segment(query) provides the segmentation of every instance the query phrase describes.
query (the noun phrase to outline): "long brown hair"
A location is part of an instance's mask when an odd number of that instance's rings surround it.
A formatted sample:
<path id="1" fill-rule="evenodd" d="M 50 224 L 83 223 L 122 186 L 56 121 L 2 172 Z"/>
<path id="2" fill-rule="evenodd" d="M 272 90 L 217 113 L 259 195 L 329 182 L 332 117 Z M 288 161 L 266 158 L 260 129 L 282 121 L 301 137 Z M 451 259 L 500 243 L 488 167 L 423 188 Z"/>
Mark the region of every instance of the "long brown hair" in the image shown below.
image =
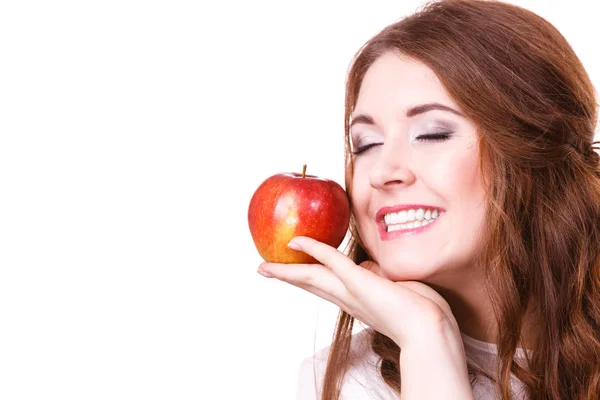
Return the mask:
<path id="1" fill-rule="evenodd" d="M 528 10 L 501 2 L 476 0 L 446 0 L 427 4 L 414 14 L 385 28 L 358 51 L 349 70 L 346 89 L 345 133 L 346 141 L 346 186 L 351 196 L 352 159 L 349 152 L 349 123 L 363 77 L 371 64 L 382 54 L 391 51 L 421 61 L 435 72 L 450 95 L 469 119 L 478 126 L 482 175 L 486 183 L 488 199 L 482 262 L 492 283 L 489 288 L 498 327 L 498 392 L 503 399 L 510 399 L 510 372 L 524 383 L 532 399 L 595 399 L 600 397 L 600 198 L 599 157 L 592 147 L 597 117 L 597 105 L 593 86 L 579 59 L 563 36 L 547 21 Z M 341 310 L 331 347 L 323 384 L 322 399 L 338 400 L 342 380 L 348 367 L 348 353 L 352 337 L 353 318 Z M 399 348 L 392 340 L 372 330 L 371 347 L 381 358 L 380 373 L 387 384 L 400 394 Z M 523 317 L 528 307 L 538 310 L 536 317 L 542 323 L 526 369 L 512 361 L 519 343 Z M 368 259 L 352 220 L 349 254 L 357 263 Z"/>

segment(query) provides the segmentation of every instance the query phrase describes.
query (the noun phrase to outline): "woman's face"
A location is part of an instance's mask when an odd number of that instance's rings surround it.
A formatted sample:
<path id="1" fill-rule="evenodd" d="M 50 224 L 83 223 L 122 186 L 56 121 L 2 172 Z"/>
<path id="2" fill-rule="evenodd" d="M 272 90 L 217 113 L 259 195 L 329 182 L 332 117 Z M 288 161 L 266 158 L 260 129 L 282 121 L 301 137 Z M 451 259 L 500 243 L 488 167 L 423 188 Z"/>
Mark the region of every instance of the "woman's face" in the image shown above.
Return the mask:
<path id="1" fill-rule="evenodd" d="M 480 176 L 478 144 L 476 126 L 463 116 L 431 69 L 419 62 L 389 52 L 378 58 L 365 75 L 351 120 L 350 130 L 354 163 L 352 182 L 352 202 L 359 234 L 366 250 L 380 266 L 384 274 L 391 280 L 417 280 L 433 283 L 452 277 L 472 264 L 479 245 L 485 209 L 485 193 Z"/>

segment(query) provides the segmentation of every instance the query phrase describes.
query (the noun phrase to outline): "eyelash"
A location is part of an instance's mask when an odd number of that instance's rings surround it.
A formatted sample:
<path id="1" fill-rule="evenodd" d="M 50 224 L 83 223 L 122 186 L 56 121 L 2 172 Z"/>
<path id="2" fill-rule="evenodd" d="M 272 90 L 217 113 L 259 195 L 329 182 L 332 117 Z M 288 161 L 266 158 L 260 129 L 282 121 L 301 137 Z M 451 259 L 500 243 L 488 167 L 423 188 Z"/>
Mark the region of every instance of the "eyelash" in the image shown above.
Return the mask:
<path id="1" fill-rule="evenodd" d="M 417 136 L 416 140 L 420 142 L 428 142 L 426 141 L 435 142 L 439 142 L 447 140 L 451 136 L 452 132 L 438 132 L 440 133 L 435 133 Z M 372 143 L 358 148 L 351 153 L 354 155 L 358 155 L 364 152 L 373 147 L 382 144 L 380 143 Z"/>
<path id="2" fill-rule="evenodd" d="M 373 143 L 366 145 L 358 148 L 354 151 L 351 153 L 354 155 L 358 155 L 375 146 L 381 144 L 379 143 Z"/>
<path id="3" fill-rule="evenodd" d="M 439 133 L 434 133 L 430 134 L 422 135 L 416 137 L 417 141 L 433 141 L 435 142 L 442 141 L 446 140 L 451 136 L 452 132 L 437 132 Z"/>

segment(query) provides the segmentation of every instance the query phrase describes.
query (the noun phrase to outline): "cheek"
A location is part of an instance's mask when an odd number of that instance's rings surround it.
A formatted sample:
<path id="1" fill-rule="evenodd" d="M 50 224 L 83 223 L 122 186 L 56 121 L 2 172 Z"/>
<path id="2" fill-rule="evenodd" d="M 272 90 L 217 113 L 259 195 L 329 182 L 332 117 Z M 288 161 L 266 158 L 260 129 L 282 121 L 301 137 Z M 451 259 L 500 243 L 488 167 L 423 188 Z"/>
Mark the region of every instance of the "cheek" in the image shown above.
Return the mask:
<path id="1" fill-rule="evenodd" d="M 459 159 L 453 172 L 455 179 L 455 186 L 462 189 L 463 195 L 468 199 L 472 199 L 467 203 L 478 203 L 482 202 L 484 195 L 484 190 L 481 179 L 480 163 L 478 157 L 475 153 L 470 153 Z"/>
<path id="2" fill-rule="evenodd" d="M 481 180 L 478 154 L 476 148 L 468 148 L 461 151 L 452 152 L 448 152 L 440 156 L 436 162 L 423 167 L 423 170 L 427 172 L 429 186 L 443 196 L 452 206 L 456 207 L 462 204 L 472 206 L 472 202 L 480 202 L 484 192 Z"/>
<path id="3" fill-rule="evenodd" d="M 370 195 L 370 186 L 368 174 L 365 168 L 360 168 L 355 167 L 354 172 L 352 179 L 352 205 L 355 211 L 364 213 L 368 208 L 368 202 Z"/>
<path id="4" fill-rule="evenodd" d="M 372 191 L 368 174 L 365 169 L 359 168 L 354 170 L 354 174 L 352 180 L 352 194 L 351 199 L 353 212 L 359 233 L 363 241 L 370 235 L 364 233 L 364 227 L 368 226 L 369 218 L 369 210 Z"/>
<path id="5" fill-rule="evenodd" d="M 475 152 L 472 150 L 465 153 L 456 154 L 451 163 L 446 164 L 446 170 L 443 174 L 445 177 L 444 182 L 444 195 L 448 208 L 452 212 L 449 214 L 453 228 L 461 232 L 463 242 L 461 246 L 465 246 L 469 248 L 476 246 L 480 237 L 480 233 L 485 213 L 485 192 L 481 178 L 479 158 Z"/>

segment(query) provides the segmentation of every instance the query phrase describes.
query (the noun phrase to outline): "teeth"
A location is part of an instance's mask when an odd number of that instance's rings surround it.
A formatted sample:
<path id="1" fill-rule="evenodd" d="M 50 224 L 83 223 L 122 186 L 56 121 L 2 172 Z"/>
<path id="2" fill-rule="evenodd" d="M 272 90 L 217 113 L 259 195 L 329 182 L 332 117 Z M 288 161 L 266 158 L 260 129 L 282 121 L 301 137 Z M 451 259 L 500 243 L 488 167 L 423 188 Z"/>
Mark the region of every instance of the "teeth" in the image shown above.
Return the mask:
<path id="1" fill-rule="evenodd" d="M 432 218 L 432 214 L 431 210 L 427 210 L 424 215 L 424 218 L 427 220 L 431 220 Z"/>
<path id="2" fill-rule="evenodd" d="M 422 221 L 424 217 L 424 210 L 421 208 L 419 208 L 416 212 L 416 218 L 418 221 Z"/>
<path id="3" fill-rule="evenodd" d="M 397 223 L 404 223 L 408 221 L 408 215 L 407 211 L 402 211 L 397 214 L 398 215 L 398 219 Z"/>
<path id="4" fill-rule="evenodd" d="M 403 229 L 411 229 L 427 225 L 439 217 L 439 211 L 436 209 L 426 209 L 421 208 L 406 210 L 396 213 L 392 213 L 384 215 L 384 220 L 388 228 L 387 227 L 388 232 Z"/>

